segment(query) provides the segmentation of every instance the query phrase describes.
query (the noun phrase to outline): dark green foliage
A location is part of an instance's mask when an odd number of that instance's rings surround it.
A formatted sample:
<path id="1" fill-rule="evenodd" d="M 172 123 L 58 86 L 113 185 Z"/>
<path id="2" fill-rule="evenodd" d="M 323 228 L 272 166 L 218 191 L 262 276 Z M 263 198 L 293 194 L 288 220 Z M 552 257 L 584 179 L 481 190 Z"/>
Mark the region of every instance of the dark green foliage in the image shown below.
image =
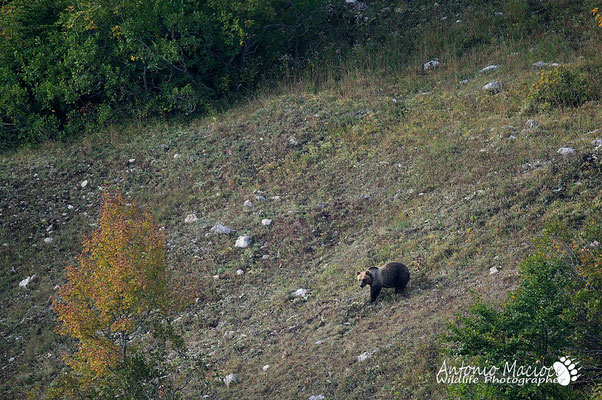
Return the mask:
<path id="1" fill-rule="evenodd" d="M 591 223 L 581 236 L 575 240 L 566 234 L 568 228 L 561 224 L 550 225 L 543 239 L 539 240 L 540 250 L 521 264 L 521 280 L 517 289 L 510 293 L 510 299 L 500 308 L 477 301 L 467 316 L 459 316 L 457 321 L 449 324 L 446 340 L 451 345 L 449 353 L 474 365 L 503 367 L 505 362 L 512 363 L 515 359 L 518 365 L 550 366 L 562 356 L 572 354 L 583 366 L 581 381 L 600 381 L 599 367 L 602 363 L 599 355 L 600 343 L 600 313 L 599 300 L 602 296 L 602 288 L 600 284 L 600 263 L 602 252 L 599 246 L 600 236 L 600 223 Z M 585 394 L 579 393 L 577 385 L 561 386 L 554 383 L 538 385 L 528 384 L 523 386 L 508 384 L 470 383 L 450 385 L 450 394 L 457 397 L 474 399 L 563 398 L 577 398 Z"/>
<path id="2" fill-rule="evenodd" d="M 206 111 L 210 100 L 253 85 L 265 69 L 269 69 L 283 55 L 299 56 L 311 51 L 320 34 L 319 26 L 327 27 L 328 8 L 321 7 L 322 0 L 308 0 L 292 2 L 280 0 L 233 1 L 227 0 L 172 0 L 139 1 L 127 0 L 111 1 L 13 0 L 3 5 L 0 20 L 0 100 L 3 106 L 0 112 L 0 147 L 4 148 L 77 132 L 88 126 L 102 125 L 122 115 L 144 116 L 154 113 Z"/>

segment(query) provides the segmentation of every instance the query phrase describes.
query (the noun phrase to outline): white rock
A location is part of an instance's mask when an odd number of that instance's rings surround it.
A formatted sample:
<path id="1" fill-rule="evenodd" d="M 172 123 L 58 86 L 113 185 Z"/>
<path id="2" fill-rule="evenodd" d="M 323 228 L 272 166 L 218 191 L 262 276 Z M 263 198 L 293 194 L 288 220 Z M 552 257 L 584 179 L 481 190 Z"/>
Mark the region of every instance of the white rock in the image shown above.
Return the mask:
<path id="1" fill-rule="evenodd" d="M 490 274 L 494 274 L 498 273 L 498 269 L 494 266 L 490 268 L 489 271 Z"/>
<path id="2" fill-rule="evenodd" d="M 211 231 L 216 234 L 228 234 L 236 232 L 237 231 L 231 228 L 220 224 L 216 224 L 215 226 L 211 228 Z"/>
<path id="3" fill-rule="evenodd" d="M 135 159 L 133 158 L 131 159 L 129 159 L 128 162 L 130 163 L 134 163 L 135 161 Z"/>
<path id="4" fill-rule="evenodd" d="M 292 293 L 293 296 L 298 297 L 306 297 L 308 290 L 308 289 L 301 288 Z"/>
<path id="5" fill-rule="evenodd" d="M 31 283 L 36 281 L 37 279 L 37 277 L 34 273 L 33 275 L 28 277 L 24 279 L 19 283 L 19 287 L 24 288 L 25 288 Z"/>
<path id="6" fill-rule="evenodd" d="M 597 147 L 602 146 L 602 139 L 596 139 L 591 142 L 591 144 L 592 144 Z"/>
<path id="7" fill-rule="evenodd" d="M 537 68 L 543 68 L 548 66 L 549 64 L 547 62 L 541 61 L 539 61 L 533 64 L 533 66 Z"/>
<path id="8" fill-rule="evenodd" d="M 175 153 L 173 157 L 174 159 L 178 159 L 182 156 L 178 153 L 177 153 L 176 154 Z"/>
<path id="9" fill-rule="evenodd" d="M 564 156 L 568 155 L 573 154 L 575 153 L 575 149 L 567 147 L 562 147 L 557 150 L 557 153 L 562 155 Z"/>
<path id="10" fill-rule="evenodd" d="M 377 350 L 373 350 L 371 351 L 365 352 L 357 356 L 357 361 L 360 362 L 364 361 L 372 357 L 376 351 Z"/>
<path id="11" fill-rule="evenodd" d="M 263 224 L 261 225 L 267 226 L 271 225 L 272 221 L 272 219 L 269 219 L 265 218 L 267 219 L 262 219 L 261 223 Z"/>
<path id="12" fill-rule="evenodd" d="M 469 81 L 470 80 L 464 79 L 466 80 L 461 80 L 459 83 L 463 85 L 467 84 Z"/>
<path id="13" fill-rule="evenodd" d="M 269 259 L 269 255 L 268 254 L 264 254 L 262 257 L 262 259 L 266 260 Z"/>
<path id="14" fill-rule="evenodd" d="M 198 220 L 197 216 L 194 214 L 188 214 L 185 219 L 185 223 L 189 224 L 192 223 L 197 222 Z"/>
<path id="15" fill-rule="evenodd" d="M 235 243 L 235 247 L 244 248 L 248 247 L 250 245 L 251 241 L 251 238 L 252 237 L 244 235 L 246 236 L 239 236 Z"/>
<path id="16" fill-rule="evenodd" d="M 494 15 L 497 16 L 503 16 L 503 12 L 494 12 Z"/>
<path id="17" fill-rule="evenodd" d="M 244 275 L 245 273 L 245 271 L 241 269 L 239 269 L 236 271 L 236 275 Z"/>
<path id="18" fill-rule="evenodd" d="M 440 63 L 438 60 L 439 59 L 434 59 L 423 64 L 423 69 L 426 70 L 431 70 L 435 69 L 439 67 Z"/>
<path id="19" fill-rule="evenodd" d="M 9 363 L 11 363 L 15 361 L 15 357 L 12 357 L 8 359 Z"/>
<path id="20" fill-rule="evenodd" d="M 308 400 L 325 400 L 325 396 L 321 394 L 319 395 L 313 395 L 308 398 Z"/>
<path id="21" fill-rule="evenodd" d="M 530 119 L 525 123 L 525 128 L 530 130 L 534 130 L 539 128 L 539 124 L 537 121 Z"/>
<path id="22" fill-rule="evenodd" d="M 515 140 L 518 138 L 514 135 L 510 135 L 508 138 L 508 140 Z"/>
<path id="23" fill-rule="evenodd" d="M 44 239 L 44 243 L 49 244 L 50 244 L 55 240 L 51 237 L 47 237 Z"/>
<path id="24" fill-rule="evenodd" d="M 88 181 L 86 180 L 82 181 L 80 184 L 81 188 L 85 188 L 88 184 Z"/>
<path id="25" fill-rule="evenodd" d="M 253 203 L 249 200 L 247 200 L 243 203 L 243 207 L 250 208 L 254 207 L 253 206 Z"/>
<path id="26" fill-rule="evenodd" d="M 289 143 L 293 146 L 297 146 L 298 144 L 297 140 L 293 137 L 292 137 L 289 139 Z"/>
<path id="27" fill-rule="evenodd" d="M 220 276 L 218 275 L 213 275 L 213 279 L 218 280 L 219 280 Z"/>
<path id="28" fill-rule="evenodd" d="M 481 74 L 482 73 L 499 69 L 499 66 L 497 65 L 488 65 L 480 70 Z"/>
<path id="29" fill-rule="evenodd" d="M 69 204 L 69 205 L 66 207 L 70 210 L 74 208 L 74 206 Z"/>
<path id="30" fill-rule="evenodd" d="M 493 81 L 483 86 L 481 90 L 494 94 L 498 93 L 502 88 L 502 82 L 500 81 Z"/>
<path id="31" fill-rule="evenodd" d="M 255 197 L 257 201 L 263 202 L 267 200 L 266 199 L 264 196 L 260 195 L 256 195 Z"/>
<path id="32" fill-rule="evenodd" d="M 238 381 L 238 378 L 236 374 L 229 374 L 224 378 L 224 382 L 228 388 L 231 384 L 239 382 Z"/>
<path id="33" fill-rule="evenodd" d="M 270 365 L 264 365 L 262 368 L 265 373 L 270 367 Z"/>

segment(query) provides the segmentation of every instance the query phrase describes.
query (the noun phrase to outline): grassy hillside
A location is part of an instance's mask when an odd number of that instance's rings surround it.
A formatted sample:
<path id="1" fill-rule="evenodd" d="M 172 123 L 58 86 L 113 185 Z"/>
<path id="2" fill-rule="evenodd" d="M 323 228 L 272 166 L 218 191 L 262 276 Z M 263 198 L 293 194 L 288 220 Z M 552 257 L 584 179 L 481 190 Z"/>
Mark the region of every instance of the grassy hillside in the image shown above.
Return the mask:
<path id="1" fill-rule="evenodd" d="M 94 230 L 102 187 L 115 186 L 151 209 L 168 234 L 170 269 L 194 300 L 173 323 L 183 333 L 191 352 L 202 356 L 210 372 L 195 377 L 186 389 L 186 398 L 306 398 L 321 394 L 330 399 L 401 398 L 442 398 L 447 388 L 434 382 L 441 359 L 438 337 L 453 314 L 467 308 L 477 294 L 490 302 L 500 302 L 517 283 L 517 262 L 532 249 L 531 241 L 548 221 L 559 218 L 574 227 L 602 211 L 602 175 L 599 151 L 591 142 L 602 137 L 602 109 L 595 99 L 577 107 L 557 108 L 545 113 L 525 110 L 530 85 L 538 79 L 540 70 L 531 64 L 541 60 L 594 71 L 602 66 L 599 36 L 575 44 L 550 33 L 525 40 L 499 42 L 457 55 L 439 58 L 440 68 L 425 72 L 421 65 L 433 56 L 419 51 L 394 70 L 379 72 L 349 62 L 336 79 L 303 79 L 267 92 L 226 112 L 181 123 L 154 122 L 125 125 L 71 144 L 48 144 L 1 157 L 0 218 L 2 397 L 17 398 L 26 390 L 45 387 L 62 368 L 61 355 L 69 349 L 67 341 L 53 333 L 54 319 L 48 298 L 62 281 L 64 265 L 76 262 L 82 235 Z M 407 290 L 399 297 L 386 289 L 377 303 L 367 306 L 368 293 L 355 282 L 355 272 L 388 261 L 404 261 L 413 275 Z M 209 231 L 217 222 L 238 230 L 234 235 L 217 235 Z M 494 96 L 480 88 L 490 81 L 503 81 L 503 90 Z M 238 234 L 254 238 L 247 250 L 233 247 Z M 240 382 L 226 388 L 221 379 L 234 372 Z M 34 273 L 40 278 L 25 289 L 18 282 Z M 556 152 L 561 147 L 575 148 L 575 153 L 564 156 Z M 309 289 L 305 299 L 291 295 L 299 288 Z M 496 71 L 478 72 L 490 63 L 500 66 Z M 194 212 L 199 220 L 187 225 L 184 218 Z M 356 358 L 365 351 L 373 355 L 363 362 Z M 274 220 L 270 226 L 261 225 L 263 217 Z M 254 203 L 252 208 L 242 206 L 246 199 Z M 494 265 L 500 272 L 489 274 Z"/>

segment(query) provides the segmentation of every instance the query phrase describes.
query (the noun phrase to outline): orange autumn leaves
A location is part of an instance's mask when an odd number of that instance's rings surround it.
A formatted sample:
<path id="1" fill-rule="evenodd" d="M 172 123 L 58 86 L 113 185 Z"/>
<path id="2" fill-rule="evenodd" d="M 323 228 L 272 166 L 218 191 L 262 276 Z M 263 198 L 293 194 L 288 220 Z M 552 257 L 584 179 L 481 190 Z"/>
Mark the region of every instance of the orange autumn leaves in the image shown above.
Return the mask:
<path id="1" fill-rule="evenodd" d="M 78 340 L 77 352 L 66 361 L 76 373 L 91 377 L 102 375 L 111 367 L 125 360 L 127 347 L 132 335 L 154 311 L 166 309 L 168 301 L 166 275 L 166 240 L 150 213 L 137 205 L 126 202 L 119 192 L 104 192 L 98 229 L 85 239 L 78 266 L 67 267 L 67 282 L 58 291 L 58 296 L 53 299 L 53 307 L 59 322 L 58 332 Z"/>

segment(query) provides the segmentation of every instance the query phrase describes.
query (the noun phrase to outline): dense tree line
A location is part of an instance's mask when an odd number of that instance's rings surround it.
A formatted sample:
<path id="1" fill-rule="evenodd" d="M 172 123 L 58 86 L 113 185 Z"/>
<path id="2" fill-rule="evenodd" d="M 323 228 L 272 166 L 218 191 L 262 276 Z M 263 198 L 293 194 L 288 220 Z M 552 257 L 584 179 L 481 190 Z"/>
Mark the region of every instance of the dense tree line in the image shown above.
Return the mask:
<path id="1" fill-rule="evenodd" d="M 151 0 L 9 0 L 2 2 L 0 21 L 0 121 L 0 147 L 6 148 L 78 132 L 87 126 L 103 125 L 121 116 L 179 112 L 189 113 L 206 110 L 212 100 L 252 86 L 267 71 L 273 71 L 283 58 L 297 59 L 315 51 L 337 17 L 335 8 L 320 0 Z"/>

